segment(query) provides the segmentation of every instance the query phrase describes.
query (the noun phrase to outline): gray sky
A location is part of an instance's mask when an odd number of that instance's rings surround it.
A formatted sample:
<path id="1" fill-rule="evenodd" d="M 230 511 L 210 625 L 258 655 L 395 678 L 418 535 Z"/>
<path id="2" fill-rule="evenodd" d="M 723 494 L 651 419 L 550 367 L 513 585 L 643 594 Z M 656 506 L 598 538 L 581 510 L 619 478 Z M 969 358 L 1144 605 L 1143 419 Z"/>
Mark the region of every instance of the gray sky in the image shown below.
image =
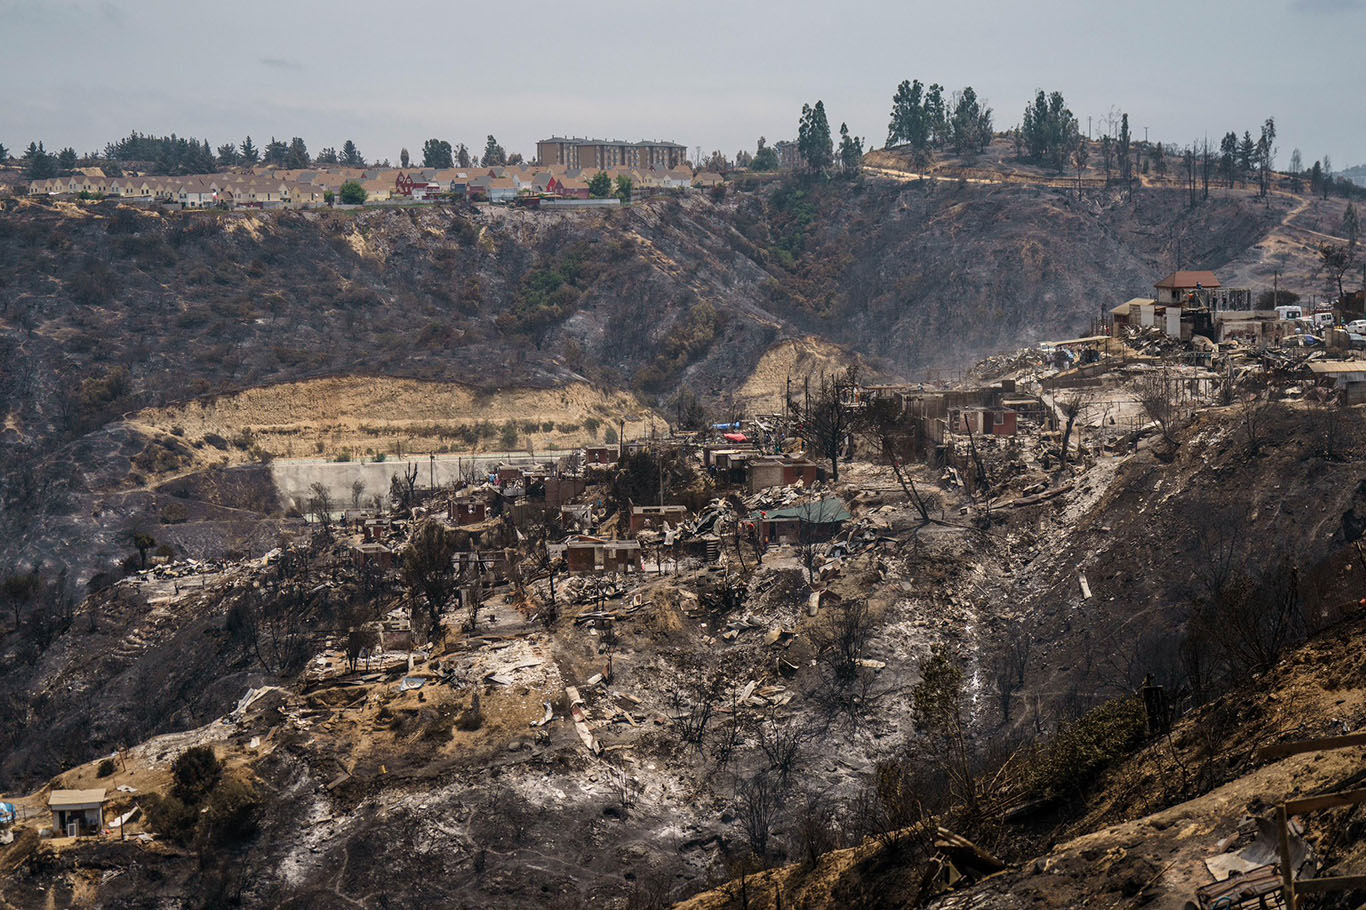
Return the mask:
<path id="1" fill-rule="evenodd" d="M 994 109 L 997 129 L 1012 126 L 1036 87 L 1061 90 L 1083 124 L 1115 107 L 1129 112 L 1137 136 L 1182 144 L 1232 129 L 1253 131 L 1268 114 L 1277 119 L 1280 164 L 1299 146 L 1307 163 L 1328 153 L 1336 170 L 1366 160 L 1366 0 L 1146 0 L 1121 4 L 1096 0 L 923 2 L 907 0 L 636 2 L 479 4 L 414 0 L 404 3 L 278 0 L 1 0 L 0 141 L 17 151 L 34 138 L 86 152 L 131 130 L 208 137 L 215 146 L 229 139 L 303 136 L 312 151 L 353 138 L 367 157 L 397 159 L 401 145 L 417 155 L 425 137 L 436 136 L 480 148 L 491 131 L 508 150 L 533 155 L 535 139 L 551 133 L 670 139 L 731 155 L 763 134 L 771 140 L 792 137 L 802 102 L 823 98 L 834 129 L 843 121 L 875 146 L 884 141 L 892 92 L 903 77 L 941 82 L 949 91 L 970 83 Z"/>

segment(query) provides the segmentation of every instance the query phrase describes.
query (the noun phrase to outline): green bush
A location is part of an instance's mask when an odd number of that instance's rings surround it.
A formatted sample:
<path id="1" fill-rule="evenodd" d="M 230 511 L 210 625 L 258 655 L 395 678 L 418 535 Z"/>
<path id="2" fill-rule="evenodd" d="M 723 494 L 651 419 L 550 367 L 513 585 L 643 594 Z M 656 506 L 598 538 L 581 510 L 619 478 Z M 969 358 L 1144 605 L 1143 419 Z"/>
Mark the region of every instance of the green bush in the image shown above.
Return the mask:
<path id="1" fill-rule="evenodd" d="M 257 831 L 260 808 L 260 800 L 256 790 L 250 781 L 234 775 L 223 778 L 213 790 L 207 801 L 203 818 L 209 838 L 219 844 L 237 843 L 250 837 Z"/>
<path id="2" fill-rule="evenodd" d="M 197 803 L 217 784 L 222 774 L 222 768 L 212 748 L 207 746 L 197 746 L 189 749 L 176 758 L 172 766 L 173 788 L 173 796 L 186 803 Z"/>
<path id="3" fill-rule="evenodd" d="M 149 826 L 158 836 L 179 844 L 187 844 L 193 837 L 198 814 L 197 810 L 175 796 L 160 796 L 156 794 L 148 794 L 141 802 Z"/>
<path id="4" fill-rule="evenodd" d="M 515 448 L 519 437 L 519 428 L 516 421 L 510 419 L 503 424 L 499 434 L 499 443 L 506 449 L 511 449 Z"/>
<path id="5" fill-rule="evenodd" d="M 364 203 L 367 198 L 367 191 L 357 181 L 346 181 L 340 188 L 339 196 L 341 204 L 354 205 L 359 205 Z"/>
<path id="6" fill-rule="evenodd" d="M 1130 753 L 1142 743 L 1146 735 L 1146 715 L 1140 698 L 1130 695 L 1105 702 L 1078 719 L 1063 726 L 1033 754 L 1028 770 L 1029 790 L 1038 798 L 1060 797 L 1084 792 L 1109 765 Z"/>
<path id="7" fill-rule="evenodd" d="M 113 775 L 117 769 L 114 761 L 110 758 L 105 758 L 99 765 L 97 769 L 97 777 L 103 778 L 108 777 Z"/>

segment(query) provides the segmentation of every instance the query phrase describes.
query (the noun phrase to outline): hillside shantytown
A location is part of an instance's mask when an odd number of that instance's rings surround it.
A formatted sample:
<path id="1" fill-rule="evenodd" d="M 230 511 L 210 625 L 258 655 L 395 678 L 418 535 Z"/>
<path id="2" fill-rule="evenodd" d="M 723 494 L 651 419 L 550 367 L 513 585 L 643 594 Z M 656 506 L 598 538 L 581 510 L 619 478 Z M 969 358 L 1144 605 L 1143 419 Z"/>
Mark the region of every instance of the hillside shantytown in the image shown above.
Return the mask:
<path id="1" fill-rule="evenodd" d="M 461 201 L 539 205 L 543 200 L 552 204 L 592 199 L 589 180 L 600 174 L 609 182 L 599 201 L 608 205 L 621 201 L 620 187 L 629 187 L 625 196 L 711 187 L 724 181 L 717 172 L 694 172 L 685 159 L 685 147 L 669 142 L 630 142 L 552 137 L 537 143 L 539 162 L 509 165 L 436 168 L 349 167 L 283 168 L 271 165 L 231 168 L 223 172 L 166 177 L 136 176 L 106 177 L 100 167 L 81 168 L 70 176 L 33 180 L 27 190 L 33 196 L 107 197 L 189 209 L 239 209 L 315 208 L 335 205 L 348 182 L 359 187 L 358 198 L 368 205 L 448 201 Z"/>
<path id="2" fill-rule="evenodd" d="M 1142 16 L 1168 22 L 1175 11 L 868 4 L 618 12 L 517 9 L 517 27 L 427 4 L 383 13 L 338 0 L 325 16 L 276 0 L 268 12 L 76 2 L 0 6 L 6 37 L 0 151 L 0 908 L 404 907 L 743 910 L 1289 909 L 1366 907 L 1366 276 L 1359 221 L 1362 124 L 1307 100 L 1351 81 L 1366 13 L 1353 3 L 1250 4 L 1235 26 L 1256 78 L 1227 65 L 1190 90 L 1190 48 L 1147 39 Z M 1187 4 L 1180 34 L 1229 34 L 1229 19 Z M 1038 49 L 1074 81 L 1068 92 L 1035 85 Z M 981 71 L 971 86 L 901 72 L 908 58 L 925 74 Z M 1137 69 L 1080 64 L 1096 48 L 1105 59 L 1143 60 Z M 105 134 L 111 117 L 167 131 Z M 494 128 L 477 153 L 455 139 Z"/>

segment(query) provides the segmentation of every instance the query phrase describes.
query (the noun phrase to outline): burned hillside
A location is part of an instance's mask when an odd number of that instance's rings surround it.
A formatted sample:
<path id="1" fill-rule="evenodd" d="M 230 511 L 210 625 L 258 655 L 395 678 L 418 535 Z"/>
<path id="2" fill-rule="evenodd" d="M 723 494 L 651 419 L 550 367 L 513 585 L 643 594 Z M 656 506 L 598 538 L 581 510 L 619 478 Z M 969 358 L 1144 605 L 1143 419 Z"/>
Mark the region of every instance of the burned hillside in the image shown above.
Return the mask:
<path id="1" fill-rule="evenodd" d="M 452 483 L 428 484 L 417 463 L 397 465 L 388 495 L 364 504 L 339 501 L 320 483 L 300 516 L 280 516 L 275 541 L 258 556 L 205 564 L 147 547 L 147 564 L 53 614 L 34 596 L 15 607 L 27 620 L 6 641 L 13 741 L 2 768 L 21 820 L 6 858 L 7 900 L 28 907 L 47 890 L 115 902 L 219 894 L 252 906 L 441 901 L 477 906 L 662 906 L 701 891 L 700 906 L 787 896 L 871 907 L 924 899 L 1004 867 L 994 886 L 1007 902 L 1050 873 L 1089 894 L 1075 862 L 1149 813 L 1193 811 L 1251 844 L 1251 823 L 1217 813 L 1217 787 L 1254 786 L 1279 799 L 1277 781 L 1245 782 L 1250 760 L 1213 747 L 1255 729 L 1242 709 L 1220 707 L 1291 652 L 1354 634 L 1358 605 L 1360 418 L 1314 378 L 1315 353 L 1287 363 L 1233 344 L 1213 362 L 1135 353 L 1151 332 L 1089 345 L 1078 366 L 1034 350 L 990 360 L 962 385 L 870 385 L 845 372 L 771 414 L 471 471 Z M 1351 671 L 1333 675 L 1344 701 L 1254 727 L 1268 741 L 1357 728 Z M 1186 895 L 1205 879 L 1194 864 L 1157 884 L 1144 846 L 1113 862 L 1103 887 Z M 92 795 L 118 836 L 38 839 L 59 803 Z M 196 789 L 182 781 L 206 748 L 220 770 Z M 1300 544 L 1270 557 L 1257 548 L 1292 535 Z M 1321 869 L 1348 857 L 1325 846 Z M 38 615 L 52 634 L 32 639 Z"/>

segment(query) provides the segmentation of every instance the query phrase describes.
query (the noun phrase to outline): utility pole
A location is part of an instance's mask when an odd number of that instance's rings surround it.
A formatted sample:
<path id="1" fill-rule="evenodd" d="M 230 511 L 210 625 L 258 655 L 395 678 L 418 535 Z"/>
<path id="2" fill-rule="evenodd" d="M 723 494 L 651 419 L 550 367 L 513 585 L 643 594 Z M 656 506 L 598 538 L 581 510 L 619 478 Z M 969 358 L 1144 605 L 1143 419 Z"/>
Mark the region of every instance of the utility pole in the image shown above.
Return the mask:
<path id="1" fill-rule="evenodd" d="M 1092 137 L 1092 119 L 1091 115 L 1088 115 L 1088 126 L 1087 135 L 1089 141 Z"/>

